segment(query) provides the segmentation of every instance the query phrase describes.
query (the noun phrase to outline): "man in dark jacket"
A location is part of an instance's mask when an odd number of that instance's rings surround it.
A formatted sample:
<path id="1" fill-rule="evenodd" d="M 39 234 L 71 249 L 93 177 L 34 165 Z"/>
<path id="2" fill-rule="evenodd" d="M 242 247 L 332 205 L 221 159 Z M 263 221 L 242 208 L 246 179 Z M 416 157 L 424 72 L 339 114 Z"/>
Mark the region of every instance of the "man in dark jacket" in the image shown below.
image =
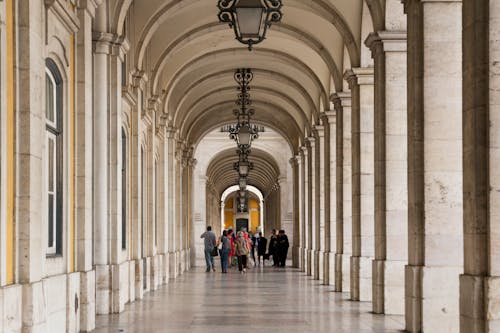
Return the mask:
<path id="1" fill-rule="evenodd" d="M 273 259 L 273 266 L 278 267 L 279 262 L 278 259 L 277 242 L 277 238 L 276 231 L 274 228 L 270 237 L 269 244 L 269 251 L 268 249 L 269 255 L 272 255 Z"/>
<path id="2" fill-rule="evenodd" d="M 277 239 L 277 246 L 278 262 L 278 266 L 281 267 L 285 267 L 288 251 L 289 247 L 289 243 L 287 235 L 286 235 L 284 230 L 280 230 Z"/>

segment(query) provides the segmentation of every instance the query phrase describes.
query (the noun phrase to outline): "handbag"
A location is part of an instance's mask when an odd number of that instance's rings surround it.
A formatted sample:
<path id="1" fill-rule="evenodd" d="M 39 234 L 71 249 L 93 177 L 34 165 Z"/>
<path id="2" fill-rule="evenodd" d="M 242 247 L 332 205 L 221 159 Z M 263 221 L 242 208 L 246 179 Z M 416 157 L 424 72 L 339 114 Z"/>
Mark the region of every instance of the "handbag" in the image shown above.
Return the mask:
<path id="1" fill-rule="evenodd" d="M 218 249 L 217 247 L 213 247 L 212 251 L 211 252 L 211 256 L 214 257 L 218 256 Z"/>

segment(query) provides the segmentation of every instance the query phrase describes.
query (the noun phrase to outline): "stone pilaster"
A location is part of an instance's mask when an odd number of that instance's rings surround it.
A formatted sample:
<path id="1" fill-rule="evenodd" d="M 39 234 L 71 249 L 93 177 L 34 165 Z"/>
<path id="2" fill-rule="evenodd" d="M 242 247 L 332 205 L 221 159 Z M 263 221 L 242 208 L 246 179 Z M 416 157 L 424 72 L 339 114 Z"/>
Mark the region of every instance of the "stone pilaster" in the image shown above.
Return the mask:
<path id="1" fill-rule="evenodd" d="M 316 195 L 316 158 L 316 139 L 314 135 L 307 138 L 309 155 L 308 164 L 308 189 L 309 193 L 308 202 L 309 208 L 308 212 L 309 216 L 307 231 L 307 259 L 309 263 L 308 267 L 307 274 L 314 277 L 315 262 L 314 261 L 315 239 L 316 215 L 316 201 L 318 198 Z"/>
<path id="2" fill-rule="evenodd" d="M 354 91 L 356 87 L 352 87 L 353 95 L 352 131 L 353 141 L 353 251 L 351 273 L 352 300 L 371 301 L 372 297 L 372 260 L 374 256 L 374 133 L 374 109 L 373 68 L 354 68 L 353 73 L 356 78 L 355 84 L 359 92 L 359 107 L 355 113 L 354 104 Z M 351 79 L 350 85 L 353 83 Z"/>
<path id="3" fill-rule="evenodd" d="M 352 97 L 350 93 L 339 93 L 333 96 L 334 105 L 337 115 L 337 155 L 337 173 L 336 177 L 337 195 L 336 208 L 337 206 L 336 231 L 335 270 L 335 291 L 340 292 L 350 292 L 350 259 L 352 252 L 352 138 L 351 124 L 352 106 Z"/>
<path id="4" fill-rule="evenodd" d="M 176 146 L 175 139 L 176 129 L 170 126 L 167 130 L 167 148 L 168 152 L 167 159 L 167 183 L 168 199 L 167 197 L 168 204 L 167 209 L 168 213 L 167 217 L 168 233 L 169 237 L 168 238 L 169 275 L 170 279 L 176 278 L 178 274 L 177 268 L 176 251 L 177 243 L 176 236 L 177 232 L 176 219 L 176 211 L 175 198 L 176 194 L 175 189 L 175 183 L 177 180 L 175 174 L 175 166 L 176 162 L 175 153 Z"/>
<path id="5" fill-rule="evenodd" d="M 406 224 L 407 218 L 407 146 L 400 144 L 407 141 L 406 126 L 406 32 L 396 31 L 380 31 L 370 35 L 365 43 L 372 50 L 375 66 L 375 220 L 375 259 L 373 263 L 373 309 L 374 313 L 404 314 L 404 267 L 407 256 Z"/>
<path id="6" fill-rule="evenodd" d="M 314 203 L 315 207 L 314 230 L 314 280 L 322 280 L 323 274 L 324 235 L 325 215 L 325 207 L 324 194 L 325 190 L 324 183 L 324 158 L 325 160 L 324 151 L 325 142 L 324 131 L 324 126 L 318 125 L 314 125 L 315 143 L 315 167 L 314 176 L 315 198 Z"/>
<path id="7" fill-rule="evenodd" d="M 300 267 L 300 257 L 299 253 L 301 232 L 300 231 L 300 208 L 299 187 L 300 189 L 299 180 L 299 176 L 300 172 L 299 167 L 299 162 L 297 157 L 292 157 L 289 162 L 292 168 L 293 176 L 293 194 L 292 198 L 293 202 L 293 236 L 292 253 L 292 265 L 295 269 Z"/>
<path id="8" fill-rule="evenodd" d="M 76 92 L 76 104 L 75 139 L 76 143 L 75 152 L 75 187 L 80 190 L 76 191 L 75 223 L 77 230 L 76 267 L 80 274 L 80 319 L 79 326 L 81 331 L 92 331 L 95 327 L 95 270 L 93 270 L 92 254 L 93 248 L 92 220 L 93 208 L 92 195 L 93 159 L 92 152 L 93 130 L 93 91 L 92 86 L 93 82 L 92 67 L 92 21 L 95 15 L 96 3 L 92 1 L 78 4 L 77 12 L 80 28 L 76 36 Z"/>
<path id="9" fill-rule="evenodd" d="M 306 275 L 312 275 L 311 264 L 312 264 L 311 255 L 312 233 L 312 174 L 311 169 L 312 165 L 311 156 L 311 146 L 309 140 L 305 140 L 305 149 L 303 149 L 305 161 L 305 197 L 306 207 L 305 211 L 306 215 L 305 238 L 305 269 Z"/>
<path id="10" fill-rule="evenodd" d="M 405 2 L 408 18 L 408 88 L 409 178 L 409 264 L 406 269 L 406 329 L 411 332 L 459 332 L 459 326 L 459 275 L 463 271 L 462 188 L 462 58 L 462 1 L 412 1 Z"/>
<path id="11" fill-rule="evenodd" d="M 324 157 L 323 161 L 324 175 L 324 189 L 323 193 L 324 211 L 324 241 L 323 280 L 325 285 L 335 285 L 335 257 L 332 252 L 332 248 L 335 248 L 337 244 L 336 236 L 337 236 L 335 225 L 336 225 L 337 209 L 337 187 L 336 183 L 337 161 L 337 148 L 336 144 L 337 136 L 336 111 L 325 111 L 322 115 L 322 123 L 324 127 Z"/>
<path id="12" fill-rule="evenodd" d="M 498 292 L 500 288 L 500 250 L 492 244 L 499 244 L 500 231 L 497 223 L 499 215 L 498 205 L 499 199 L 498 193 L 500 181 L 498 146 L 500 125 L 498 102 L 500 98 L 497 87 L 499 86 L 498 64 L 500 60 L 500 53 L 496 46 L 500 37 L 498 30 L 499 26 L 500 6 L 498 2 L 480 0 L 472 2 L 464 0 L 462 13 L 463 17 L 463 44 L 469 46 L 463 49 L 463 159 L 464 217 L 464 273 L 460 277 L 460 332 L 465 333 L 495 332 L 500 331 L 500 296 Z M 489 36 L 489 38 L 477 38 L 477 36 Z"/>
<path id="13" fill-rule="evenodd" d="M 307 211 L 306 188 L 306 163 L 307 149 L 304 147 L 300 147 L 298 156 L 299 168 L 300 187 L 299 191 L 300 195 L 300 271 L 305 273 L 306 269 L 306 234 L 307 216 L 306 209 Z"/>

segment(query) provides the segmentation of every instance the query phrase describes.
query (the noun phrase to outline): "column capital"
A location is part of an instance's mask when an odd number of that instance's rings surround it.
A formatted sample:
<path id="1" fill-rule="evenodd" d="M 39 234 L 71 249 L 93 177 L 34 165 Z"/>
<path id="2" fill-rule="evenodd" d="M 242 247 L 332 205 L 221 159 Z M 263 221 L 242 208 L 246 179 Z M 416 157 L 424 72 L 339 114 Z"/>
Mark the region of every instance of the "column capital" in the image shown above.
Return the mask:
<path id="1" fill-rule="evenodd" d="M 359 67 L 357 68 L 353 68 L 352 70 L 355 75 L 357 79 L 357 83 L 360 85 L 373 85 L 374 83 L 374 68 L 372 67 Z"/>
<path id="2" fill-rule="evenodd" d="M 302 155 L 305 159 L 308 155 L 308 149 L 307 145 L 305 145 L 301 147 L 302 153 Z"/>
<path id="3" fill-rule="evenodd" d="M 357 78 L 357 77 L 352 69 L 347 69 L 344 73 L 344 78 L 347 82 L 351 90 L 356 86 L 358 85 Z"/>
<path id="4" fill-rule="evenodd" d="M 383 45 L 384 52 L 407 52 L 407 31 L 378 31 L 378 35 Z"/>
<path id="5" fill-rule="evenodd" d="M 310 136 L 308 137 L 304 140 L 307 140 L 305 141 L 309 143 L 311 147 L 314 147 L 315 141 L 316 143 L 316 138 L 314 136 Z"/>
<path id="6" fill-rule="evenodd" d="M 145 71 L 137 69 L 135 69 L 132 74 L 132 86 L 135 88 L 143 88 L 145 87 L 147 82 L 148 82 L 148 77 Z"/>
<path id="7" fill-rule="evenodd" d="M 167 137 L 169 139 L 174 139 L 177 131 L 177 128 L 170 126 L 169 125 L 166 129 Z"/>
<path id="8" fill-rule="evenodd" d="M 295 157 L 293 157 L 289 159 L 289 162 L 292 168 L 295 168 L 298 164 L 297 158 Z"/>
<path id="9" fill-rule="evenodd" d="M 194 169 L 196 166 L 198 161 L 196 161 L 198 160 L 194 158 L 190 158 L 188 161 L 189 168 L 190 167 Z"/>
<path id="10" fill-rule="evenodd" d="M 333 111 L 326 111 L 321 114 L 322 119 L 323 121 L 323 125 L 326 126 L 328 124 L 335 124 L 336 122 L 337 110 Z"/>
<path id="11" fill-rule="evenodd" d="M 93 49 L 94 53 L 99 54 L 103 54 L 116 56 L 123 60 L 124 56 L 130 49 L 130 45 L 128 41 L 124 36 L 120 36 L 114 33 L 94 31 L 93 34 Z"/>
<path id="12" fill-rule="evenodd" d="M 384 51 L 384 45 L 378 33 L 379 32 L 371 32 L 368 36 L 364 42 L 364 43 L 370 50 L 372 54 L 372 58 L 374 58 L 377 56 L 383 55 Z"/>
<path id="13" fill-rule="evenodd" d="M 324 126 L 322 125 L 314 125 L 314 129 L 316 132 L 319 138 L 324 137 Z"/>

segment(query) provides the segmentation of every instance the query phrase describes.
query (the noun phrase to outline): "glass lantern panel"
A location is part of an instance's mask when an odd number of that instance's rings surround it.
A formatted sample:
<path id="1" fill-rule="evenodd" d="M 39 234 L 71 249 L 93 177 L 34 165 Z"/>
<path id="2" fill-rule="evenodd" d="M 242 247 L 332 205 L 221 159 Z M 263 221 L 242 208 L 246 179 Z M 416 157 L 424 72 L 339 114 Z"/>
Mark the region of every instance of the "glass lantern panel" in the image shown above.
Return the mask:
<path id="1" fill-rule="evenodd" d="M 236 13 L 238 25 L 238 30 L 242 38 L 258 38 L 260 34 L 262 26 L 262 19 L 264 11 L 264 8 L 260 7 L 255 8 L 239 7 L 236 9 Z"/>

